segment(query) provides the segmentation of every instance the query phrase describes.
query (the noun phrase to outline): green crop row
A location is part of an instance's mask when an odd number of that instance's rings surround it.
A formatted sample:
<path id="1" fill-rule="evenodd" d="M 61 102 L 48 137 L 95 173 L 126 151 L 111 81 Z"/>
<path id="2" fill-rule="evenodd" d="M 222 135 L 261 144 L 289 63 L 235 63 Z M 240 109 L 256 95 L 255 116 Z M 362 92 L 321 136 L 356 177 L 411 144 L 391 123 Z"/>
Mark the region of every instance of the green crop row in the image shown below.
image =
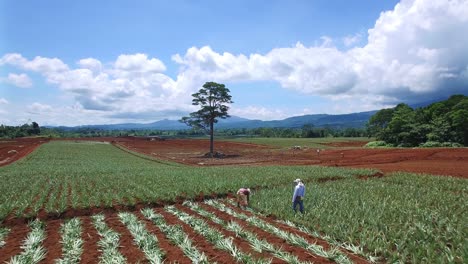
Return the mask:
<path id="1" fill-rule="evenodd" d="M 51 213 L 61 213 L 70 208 L 86 208 L 94 206 L 110 207 L 116 204 L 134 205 L 136 203 L 148 203 L 164 201 L 172 201 L 181 196 L 188 198 L 196 197 L 202 193 L 206 195 L 231 193 L 243 186 L 260 188 L 289 183 L 296 178 L 302 178 L 309 181 L 330 177 L 351 177 L 355 175 L 372 174 L 372 170 L 350 170 L 338 168 L 273 166 L 269 167 L 217 167 L 197 168 L 157 162 L 130 154 L 110 144 L 88 142 L 54 141 L 41 146 L 29 156 L 13 164 L 0 168 L 0 221 L 11 215 L 18 217 L 33 216 L 42 210 Z"/>
<path id="2" fill-rule="evenodd" d="M 304 202 L 306 211 L 304 215 L 294 213 L 291 207 L 292 186 L 284 186 L 262 189 L 251 199 L 253 208 L 268 214 L 273 214 L 282 219 L 294 222 L 342 242 L 352 244 L 358 243 L 366 252 L 370 252 L 385 259 L 390 263 L 398 262 L 423 263 L 466 263 L 468 259 L 468 181 L 464 179 L 396 173 L 388 177 L 371 179 L 366 181 L 351 178 L 314 184 L 306 184 L 307 190 Z"/>

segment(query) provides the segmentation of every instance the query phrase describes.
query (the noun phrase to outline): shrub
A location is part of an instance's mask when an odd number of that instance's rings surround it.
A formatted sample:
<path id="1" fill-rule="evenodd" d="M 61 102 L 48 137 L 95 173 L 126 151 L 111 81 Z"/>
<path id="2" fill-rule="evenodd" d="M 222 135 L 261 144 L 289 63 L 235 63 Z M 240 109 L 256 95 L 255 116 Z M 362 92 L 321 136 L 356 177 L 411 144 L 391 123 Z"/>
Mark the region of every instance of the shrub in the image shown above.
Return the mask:
<path id="1" fill-rule="evenodd" d="M 420 147 L 430 148 L 441 147 L 453 147 L 455 148 L 462 147 L 464 146 L 460 144 L 455 142 L 443 142 L 431 141 L 427 141 L 427 142 L 420 144 Z"/>
<path id="2" fill-rule="evenodd" d="M 387 143 L 384 141 L 370 141 L 372 142 L 368 142 L 364 147 L 371 148 L 379 148 L 392 147 L 392 145 Z"/>

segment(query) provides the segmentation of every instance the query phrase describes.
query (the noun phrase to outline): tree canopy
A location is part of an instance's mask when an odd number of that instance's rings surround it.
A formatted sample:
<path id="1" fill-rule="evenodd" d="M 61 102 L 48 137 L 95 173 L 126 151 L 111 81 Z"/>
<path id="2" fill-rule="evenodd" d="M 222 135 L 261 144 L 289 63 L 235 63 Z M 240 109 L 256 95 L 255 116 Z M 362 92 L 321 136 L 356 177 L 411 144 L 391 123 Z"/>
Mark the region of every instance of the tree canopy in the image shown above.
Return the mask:
<path id="1" fill-rule="evenodd" d="M 378 139 L 396 146 L 407 146 L 409 147 L 418 146 L 427 142 L 450 143 L 457 143 L 468 147 L 468 97 L 463 95 L 453 95 L 447 100 L 435 103 L 423 108 L 413 109 L 409 106 L 405 104 L 399 104 L 394 108 L 381 110 L 371 117 L 368 123 L 367 128 L 369 135 L 374 136 Z"/>
<path id="2" fill-rule="evenodd" d="M 191 104 L 199 106 L 201 107 L 198 111 L 190 113 L 189 117 L 183 117 L 180 121 L 188 125 L 197 130 L 203 130 L 210 135 L 210 156 L 213 156 L 214 142 L 214 124 L 217 123 L 219 118 L 224 119 L 228 117 L 229 104 L 234 103 L 231 99 L 230 90 L 223 84 L 219 84 L 215 82 L 206 82 L 200 90 L 196 93 L 192 94 L 193 99 Z"/>

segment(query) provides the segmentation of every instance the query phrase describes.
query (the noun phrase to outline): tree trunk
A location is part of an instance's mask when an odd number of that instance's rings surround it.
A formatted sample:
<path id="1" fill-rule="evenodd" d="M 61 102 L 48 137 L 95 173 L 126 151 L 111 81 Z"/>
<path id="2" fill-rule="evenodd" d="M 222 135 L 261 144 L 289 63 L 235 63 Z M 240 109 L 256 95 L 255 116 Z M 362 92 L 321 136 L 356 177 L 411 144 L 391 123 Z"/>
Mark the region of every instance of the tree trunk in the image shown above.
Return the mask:
<path id="1" fill-rule="evenodd" d="M 210 156 L 212 159 L 214 152 L 214 123 L 212 120 L 210 123 Z"/>

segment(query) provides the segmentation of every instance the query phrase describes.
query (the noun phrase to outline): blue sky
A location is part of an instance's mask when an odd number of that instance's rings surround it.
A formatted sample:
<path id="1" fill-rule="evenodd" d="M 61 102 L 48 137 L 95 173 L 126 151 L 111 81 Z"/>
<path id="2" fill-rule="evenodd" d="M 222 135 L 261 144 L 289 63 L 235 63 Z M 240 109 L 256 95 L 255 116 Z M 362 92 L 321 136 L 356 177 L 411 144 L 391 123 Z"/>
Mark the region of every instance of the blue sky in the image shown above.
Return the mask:
<path id="1" fill-rule="evenodd" d="M 325 113 L 338 114 L 372 110 L 392 106 L 400 102 L 418 102 L 445 97 L 454 93 L 468 93 L 468 40 L 461 32 L 468 32 L 468 3 L 462 0 L 409 1 L 313 1 L 45 1 L 19 1 L 7 0 L 0 3 L 0 123 L 14 125 L 35 121 L 42 125 L 75 125 L 132 122 L 150 122 L 166 118 L 177 119 L 194 110 L 190 95 L 208 81 L 224 82 L 230 89 L 235 103 L 231 106 L 231 115 L 265 120 L 280 119 L 296 115 Z"/>

